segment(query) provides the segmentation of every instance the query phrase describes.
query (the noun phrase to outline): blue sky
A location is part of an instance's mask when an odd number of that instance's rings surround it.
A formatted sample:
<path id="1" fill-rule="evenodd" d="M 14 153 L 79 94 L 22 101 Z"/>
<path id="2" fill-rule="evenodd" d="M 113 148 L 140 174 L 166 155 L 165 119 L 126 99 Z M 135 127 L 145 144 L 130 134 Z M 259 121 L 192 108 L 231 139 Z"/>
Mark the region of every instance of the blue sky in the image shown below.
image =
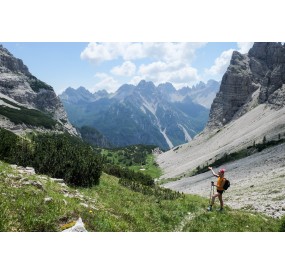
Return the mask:
<path id="1" fill-rule="evenodd" d="M 201 81 L 205 82 L 210 79 L 221 80 L 222 76 L 226 70 L 229 64 L 231 56 L 233 50 L 237 50 L 243 53 L 247 52 L 253 43 L 217 42 L 205 43 L 186 42 L 176 43 L 169 42 L 161 43 L 142 42 L 130 43 L 121 42 L 117 43 L 53 42 L 2 42 L 1 44 L 11 52 L 16 57 L 22 59 L 29 69 L 32 74 L 52 86 L 57 94 L 59 94 L 68 87 L 77 88 L 82 85 L 93 93 L 101 89 L 105 89 L 109 92 L 114 92 L 123 84 L 127 83 L 136 84 L 143 79 L 154 82 L 157 85 L 161 83 L 170 82 L 177 88 L 194 85 Z"/>

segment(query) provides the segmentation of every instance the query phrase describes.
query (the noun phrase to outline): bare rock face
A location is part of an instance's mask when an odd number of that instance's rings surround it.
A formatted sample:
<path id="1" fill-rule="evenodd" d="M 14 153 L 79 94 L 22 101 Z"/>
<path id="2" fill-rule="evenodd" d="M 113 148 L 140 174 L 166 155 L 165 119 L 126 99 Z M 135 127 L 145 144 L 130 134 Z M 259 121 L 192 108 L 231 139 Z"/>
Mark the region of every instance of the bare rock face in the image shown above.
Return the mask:
<path id="1" fill-rule="evenodd" d="M 223 77 L 220 89 L 212 105 L 206 130 L 211 130 L 219 128 L 233 120 L 238 118 L 259 104 L 267 104 L 272 108 L 277 109 L 285 106 L 285 46 L 280 43 L 255 43 L 247 54 L 241 54 L 237 51 L 233 52 L 231 63 Z"/>
<path id="2" fill-rule="evenodd" d="M 14 57 L 7 49 L 0 45 L 0 98 L 10 102 L 13 102 L 29 109 L 36 109 L 48 115 L 57 122 L 56 130 L 68 131 L 71 134 L 76 135 L 77 133 L 67 119 L 67 115 L 61 102 L 51 86 L 41 81 L 30 73 L 26 65 L 24 65 L 23 61 Z M 0 108 L 4 108 L 0 104 Z"/>

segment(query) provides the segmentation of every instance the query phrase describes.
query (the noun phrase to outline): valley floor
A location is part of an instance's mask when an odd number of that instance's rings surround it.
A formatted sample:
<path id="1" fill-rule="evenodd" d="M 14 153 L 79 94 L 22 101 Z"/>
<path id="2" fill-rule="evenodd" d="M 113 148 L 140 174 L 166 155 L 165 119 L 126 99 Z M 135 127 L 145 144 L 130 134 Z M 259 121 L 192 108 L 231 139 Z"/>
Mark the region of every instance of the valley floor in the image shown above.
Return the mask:
<path id="1" fill-rule="evenodd" d="M 262 152 L 256 153 L 248 157 L 222 165 L 226 170 L 225 177 L 231 181 L 231 186 L 223 195 L 225 205 L 227 205 L 235 209 L 247 209 L 253 211 L 261 212 L 272 217 L 279 218 L 285 214 L 285 144 L 283 144 L 263 150 Z M 215 181 L 215 177 L 213 177 L 211 171 L 191 177 L 178 180 L 173 182 L 168 182 L 162 186 L 189 194 L 196 194 L 209 198 L 211 189 L 210 185 L 212 180 Z M 220 167 L 213 167 L 216 173 Z M 214 205 L 218 206 L 219 204 L 217 199 Z"/>

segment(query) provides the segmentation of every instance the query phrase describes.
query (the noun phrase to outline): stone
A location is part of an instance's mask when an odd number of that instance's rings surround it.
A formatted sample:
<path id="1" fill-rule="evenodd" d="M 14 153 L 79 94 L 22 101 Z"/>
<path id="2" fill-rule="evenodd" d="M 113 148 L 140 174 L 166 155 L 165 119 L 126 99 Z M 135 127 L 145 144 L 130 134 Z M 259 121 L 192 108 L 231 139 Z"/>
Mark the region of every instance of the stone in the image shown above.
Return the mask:
<path id="1" fill-rule="evenodd" d="M 44 189 L 43 186 L 43 184 L 39 182 L 35 181 L 26 181 L 21 184 L 26 185 L 32 185 L 40 189 Z"/>
<path id="2" fill-rule="evenodd" d="M 53 200 L 51 197 L 47 197 L 43 199 L 45 200 L 44 201 L 45 203 L 50 202 Z"/>
<path id="3" fill-rule="evenodd" d="M 29 174 L 34 175 L 35 173 L 35 169 L 32 167 L 26 167 L 24 171 Z"/>
<path id="4" fill-rule="evenodd" d="M 84 226 L 84 224 L 81 218 L 81 216 L 76 222 L 76 224 L 72 227 L 64 230 L 61 232 L 87 232 L 87 231 Z"/>
<path id="5" fill-rule="evenodd" d="M 64 180 L 59 178 L 52 178 L 50 179 L 57 183 L 64 183 Z"/>

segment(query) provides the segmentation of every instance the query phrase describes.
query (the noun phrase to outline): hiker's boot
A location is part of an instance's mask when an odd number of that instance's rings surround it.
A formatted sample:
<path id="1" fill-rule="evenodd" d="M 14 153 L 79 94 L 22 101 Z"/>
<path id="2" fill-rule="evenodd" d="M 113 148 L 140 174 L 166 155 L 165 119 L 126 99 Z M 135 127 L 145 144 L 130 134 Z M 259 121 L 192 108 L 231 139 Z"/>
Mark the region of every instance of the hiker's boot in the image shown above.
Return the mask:
<path id="1" fill-rule="evenodd" d="M 212 211 L 212 205 L 209 205 L 207 209 L 207 211 Z"/>
<path id="2" fill-rule="evenodd" d="M 217 211 L 219 212 L 223 212 L 223 208 L 222 207 Z"/>

